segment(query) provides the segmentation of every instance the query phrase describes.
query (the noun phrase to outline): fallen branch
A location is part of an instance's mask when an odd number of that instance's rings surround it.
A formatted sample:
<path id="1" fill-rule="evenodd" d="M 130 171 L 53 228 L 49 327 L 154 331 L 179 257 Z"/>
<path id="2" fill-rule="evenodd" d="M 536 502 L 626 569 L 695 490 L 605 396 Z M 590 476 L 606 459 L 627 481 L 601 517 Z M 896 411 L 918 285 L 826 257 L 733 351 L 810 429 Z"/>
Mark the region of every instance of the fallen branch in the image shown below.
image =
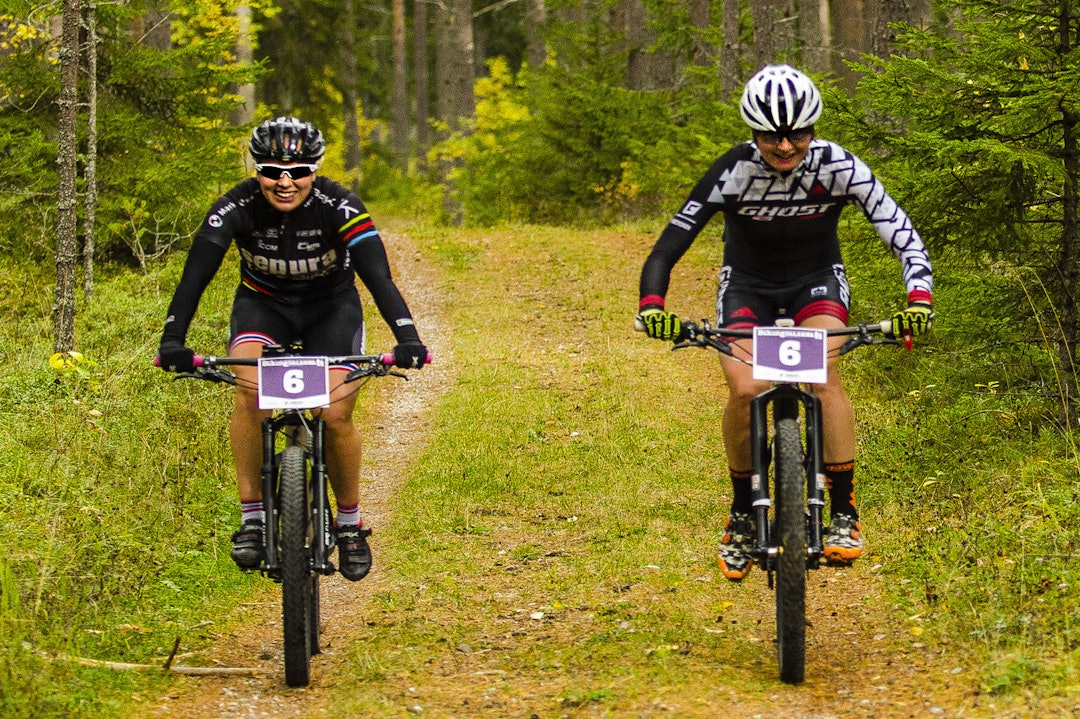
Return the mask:
<path id="1" fill-rule="evenodd" d="M 164 666 L 145 664 L 107 661 L 74 656 L 60 653 L 35 652 L 41 656 L 56 661 L 63 661 L 89 667 L 101 668 L 118 671 L 147 670 L 169 672 L 182 675 L 203 676 L 253 676 L 259 673 L 260 669 L 245 667 L 208 667 L 173 665 L 169 662 Z"/>

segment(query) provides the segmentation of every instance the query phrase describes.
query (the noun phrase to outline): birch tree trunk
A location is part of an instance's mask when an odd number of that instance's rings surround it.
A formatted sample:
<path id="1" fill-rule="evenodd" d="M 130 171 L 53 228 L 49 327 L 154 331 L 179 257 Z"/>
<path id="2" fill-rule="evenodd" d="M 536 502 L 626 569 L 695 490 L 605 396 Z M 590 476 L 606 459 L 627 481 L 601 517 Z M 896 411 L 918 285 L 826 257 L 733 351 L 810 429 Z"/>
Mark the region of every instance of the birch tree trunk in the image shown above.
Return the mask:
<path id="1" fill-rule="evenodd" d="M 62 34 L 60 50 L 60 80 L 58 138 L 59 185 L 58 190 L 58 221 L 55 259 L 56 271 L 56 284 L 53 311 L 55 352 L 66 352 L 74 349 L 74 325 L 76 309 L 75 282 L 77 252 L 77 190 L 76 186 L 77 168 L 77 120 L 80 0 L 64 0 L 62 12 Z"/>

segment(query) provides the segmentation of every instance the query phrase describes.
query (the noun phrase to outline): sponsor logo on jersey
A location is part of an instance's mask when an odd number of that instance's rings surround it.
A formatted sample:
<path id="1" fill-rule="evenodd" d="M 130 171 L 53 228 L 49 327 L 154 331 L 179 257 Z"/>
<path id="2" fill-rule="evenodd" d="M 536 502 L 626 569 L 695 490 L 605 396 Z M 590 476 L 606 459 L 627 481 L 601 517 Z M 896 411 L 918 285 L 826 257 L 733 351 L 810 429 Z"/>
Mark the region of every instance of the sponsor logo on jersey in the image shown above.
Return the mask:
<path id="1" fill-rule="evenodd" d="M 742 206 L 737 209 L 737 214 L 761 220 L 771 220 L 775 218 L 788 218 L 792 217 L 805 218 L 817 217 L 823 214 L 829 209 L 838 205 L 837 201 L 817 204 L 806 204 L 791 206 L 763 205 L 752 205 Z"/>
<path id="2" fill-rule="evenodd" d="M 319 256 L 286 260 L 254 253 L 249 250 L 241 249 L 242 260 L 256 271 L 276 277 L 295 279 L 309 279 L 329 275 L 335 270 L 338 256 L 336 250 L 331 249 Z"/>
<path id="3" fill-rule="evenodd" d="M 330 196 L 313 187 L 312 192 L 312 196 L 325 205 L 335 206 L 335 209 L 343 215 L 346 219 L 350 219 L 356 215 L 360 214 L 360 210 L 350 205 L 348 199 L 344 198 L 339 199 Z"/>

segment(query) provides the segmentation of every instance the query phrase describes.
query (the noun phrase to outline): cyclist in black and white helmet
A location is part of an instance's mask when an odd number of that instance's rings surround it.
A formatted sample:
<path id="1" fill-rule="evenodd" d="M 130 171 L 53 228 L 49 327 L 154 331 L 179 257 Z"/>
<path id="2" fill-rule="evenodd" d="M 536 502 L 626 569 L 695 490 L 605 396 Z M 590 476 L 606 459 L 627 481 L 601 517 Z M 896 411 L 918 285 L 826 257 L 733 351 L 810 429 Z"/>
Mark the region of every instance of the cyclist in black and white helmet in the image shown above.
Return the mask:
<path id="1" fill-rule="evenodd" d="M 240 279 L 231 310 L 229 355 L 239 357 L 259 357 L 267 344 L 288 346 L 298 341 L 312 355 L 343 356 L 364 353 L 365 324 L 355 278 L 359 277 L 395 336 L 394 361 L 398 367 L 422 368 L 429 352 L 420 340 L 409 310 L 392 278 L 383 241 L 358 195 L 317 172 L 326 147 L 322 133 L 311 124 L 292 117 L 280 117 L 262 123 L 251 133 L 249 148 L 257 174 L 229 190 L 212 205 L 192 243 L 182 276 L 170 303 L 158 353 L 161 367 L 169 371 L 191 372 L 194 352 L 186 346 L 186 336 L 201 297 L 234 242 L 240 253 Z M 335 519 L 340 572 L 349 580 L 360 580 L 370 571 L 372 559 L 359 509 L 361 439 L 352 418 L 356 395 L 342 386 L 346 371 L 331 371 L 331 406 L 321 411 L 326 424 L 326 457 L 336 505 Z M 258 569 L 264 557 L 264 516 L 262 500 L 261 414 L 255 390 L 256 369 L 238 366 L 237 375 L 243 379 L 230 420 L 230 436 L 239 490 L 241 527 L 233 536 L 232 559 L 244 570 Z"/>
<path id="2" fill-rule="evenodd" d="M 740 113 L 752 132 L 752 141 L 735 146 L 713 164 L 660 235 L 642 269 L 636 325 L 651 337 L 672 341 L 682 332 L 680 317 L 664 308 L 672 269 L 715 213 L 724 212 L 724 256 L 717 296 L 717 322 L 722 327 L 742 328 L 772 324 L 780 315 L 792 318 L 797 325 L 825 328 L 847 325 L 850 294 L 837 231 L 842 208 L 854 203 L 871 222 L 887 248 L 900 262 L 908 304 L 892 318 L 895 333 L 919 334 L 928 330 L 932 319 L 932 269 L 924 243 L 906 215 L 862 161 L 837 144 L 815 137 L 815 125 L 823 110 L 821 94 L 810 77 L 788 65 L 766 65 L 746 83 L 740 102 Z M 722 355 L 721 363 L 729 391 L 722 418 L 722 430 L 734 497 L 717 557 L 726 578 L 740 581 L 750 570 L 755 531 L 750 486 L 749 401 L 769 385 L 753 380 L 750 366 Z M 822 402 L 826 473 L 831 519 L 824 543 L 827 560 L 846 565 L 861 556 L 864 546 L 855 499 L 855 426 L 853 410 L 833 359 L 829 363 L 828 382 L 812 388 Z"/>
<path id="3" fill-rule="evenodd" d="M 256 163 L 280 162 L 319 163 L 325 152 L 325 143 L 322 133 L 311 124 L 292 117 L 279 117 L 275 119 L 264 122 L 254 129 L 249 140 L 249 150 Z"/>

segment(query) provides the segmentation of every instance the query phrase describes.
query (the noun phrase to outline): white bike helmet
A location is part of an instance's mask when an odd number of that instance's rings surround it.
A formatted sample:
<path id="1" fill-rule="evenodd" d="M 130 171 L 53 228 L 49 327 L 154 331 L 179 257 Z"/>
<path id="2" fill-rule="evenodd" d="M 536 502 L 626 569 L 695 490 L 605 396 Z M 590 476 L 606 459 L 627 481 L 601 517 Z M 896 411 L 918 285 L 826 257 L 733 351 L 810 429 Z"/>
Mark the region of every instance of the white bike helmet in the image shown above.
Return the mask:
<path id="1" fill-rule="evenodd" d="M 769 132 L 810 128 L 820 116 L 823 108 L 821 96 L 813 81 L 806 75 L 790 66 L 786 65 L 768 65 L 755 74 L 746 84 L 741 98 L 740 107 L 742 118 L 754 130 Z"/>

